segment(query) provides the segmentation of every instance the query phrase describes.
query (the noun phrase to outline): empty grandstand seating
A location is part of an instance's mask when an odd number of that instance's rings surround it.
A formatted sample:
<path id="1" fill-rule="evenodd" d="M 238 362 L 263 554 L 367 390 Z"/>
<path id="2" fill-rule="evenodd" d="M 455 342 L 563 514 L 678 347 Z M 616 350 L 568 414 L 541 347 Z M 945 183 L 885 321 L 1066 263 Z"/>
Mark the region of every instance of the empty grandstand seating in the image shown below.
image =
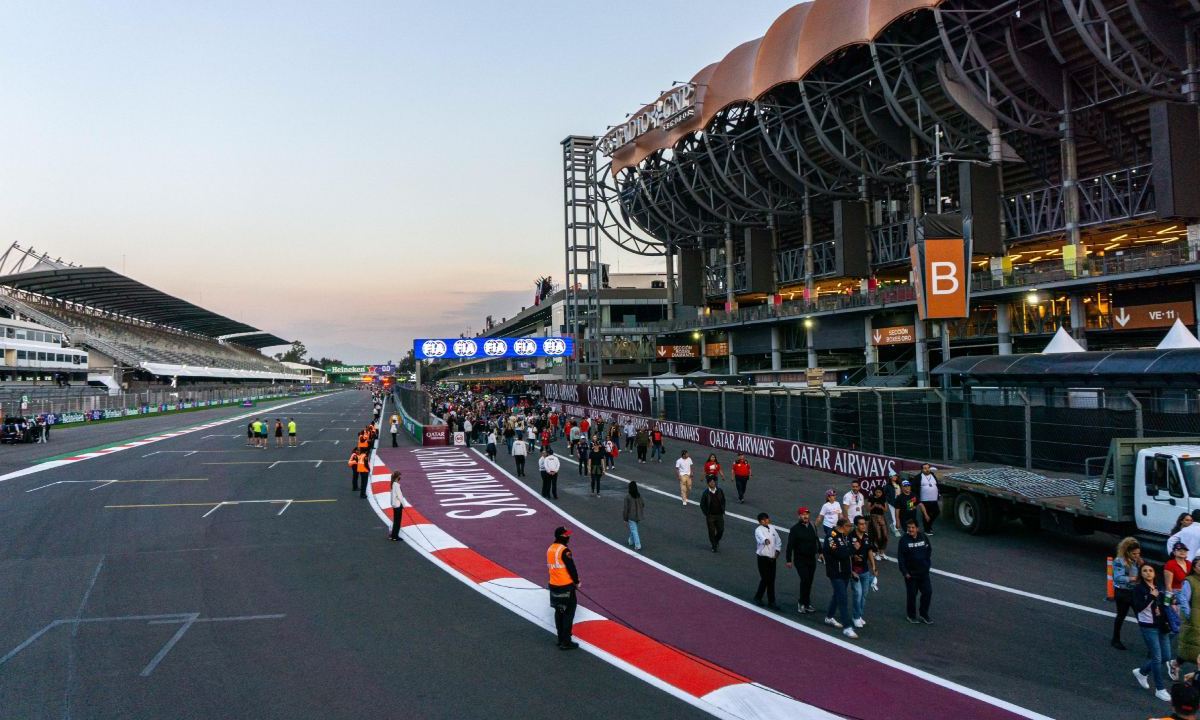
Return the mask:
<path id="1" fill-rule="evenodd" d="M 15 311 L 35 317 L 38 321 L 64 331 L 73 343 L 90 347 L 119 361 L 133 365 L 154 364 L 268 373 L 293 374 L 285 365 L 254 350 L 200 335 L 89 312 L 63 304 L 39 300 L 31 295 L 20 299 L 4 297 L 4 303 Z"/>

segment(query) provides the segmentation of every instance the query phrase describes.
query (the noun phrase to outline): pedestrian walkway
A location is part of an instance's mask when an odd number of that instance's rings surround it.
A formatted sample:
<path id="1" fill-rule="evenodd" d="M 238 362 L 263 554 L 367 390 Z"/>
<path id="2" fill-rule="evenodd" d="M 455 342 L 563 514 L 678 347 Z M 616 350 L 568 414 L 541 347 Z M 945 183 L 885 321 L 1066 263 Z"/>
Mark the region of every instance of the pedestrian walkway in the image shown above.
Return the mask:
<path id="1" fill-rule="evenodd" d="M 849 718 L 927 718 L 931 719 L 1043 717 L 1034 713 L 960 686 L 760 610 L 637 555 L 583 528 L 473 451 L 462 448 L 417 448 L 379 449 L 379 457 L 389 468 L 403 471 L 405 494 L 420 518 L 461 545 L 482 556 L 489 569 L 497 566 L 540 588 L 545 584 L 544 552 L 556 526 L 565 524 L 578 530 L 571 541 L 581 578 L 580 607 L 631 629 L 643 636 L 728 673 L 787 695 L 809 706 Z M 577 637 L 588 642 L 587 614 L 580 614 Z M 387 483 L 379 480 L 373 491 L 384 492 Z M 643 641 L 630 639 L 631 649 Z"/>

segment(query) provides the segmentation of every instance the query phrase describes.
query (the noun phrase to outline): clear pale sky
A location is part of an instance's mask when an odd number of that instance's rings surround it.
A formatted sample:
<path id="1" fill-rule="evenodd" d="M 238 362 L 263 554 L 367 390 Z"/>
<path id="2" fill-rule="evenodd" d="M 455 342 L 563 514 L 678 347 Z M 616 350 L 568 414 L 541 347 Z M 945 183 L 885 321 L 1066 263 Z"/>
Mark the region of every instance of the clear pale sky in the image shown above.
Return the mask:
<path id="1" fill-rule="evenodd" d="M 150 2 L 12 2 L 0 4 L 0 243 L 19 242 L 84 265 L 104 265 L 168 292 L 307 345 L 311 353 L 358 363 L 401 358 L 414 337 L 447 336 L 481 328 L 485 315 L 510 316 L 531 302 L 537 276 L 563 277 L 560 141 L 569 134 L 599 134 L 678 80 L 684 80 L 743 41 L 760 36 L 791 3 L 768 0 L 612 0 L 604 2 L 164 2 Z M 605 258 L 625 270 L 659 267 L 608 247 Z"/>

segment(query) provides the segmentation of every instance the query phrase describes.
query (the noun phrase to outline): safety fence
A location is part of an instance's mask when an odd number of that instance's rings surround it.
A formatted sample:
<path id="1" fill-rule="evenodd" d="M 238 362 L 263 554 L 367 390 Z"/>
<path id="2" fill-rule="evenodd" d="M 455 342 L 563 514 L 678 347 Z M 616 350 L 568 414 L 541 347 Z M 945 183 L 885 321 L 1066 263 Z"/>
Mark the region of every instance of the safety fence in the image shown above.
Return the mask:
<path id="1" fill-rule="evenodd" d="M 407 434 L 420 445 L 446 445 L 449 438 L 448 427 L 432 414 L 432 403 L 430 393 L 410 386 L 397 386 L 394 390 L 392 399 L 399 411 L 400 418 Z"/>
<path id="2" fill-rule="evenodd" d="M 99 395 L 82 392 L 49 396 L 21 397 L 11 396 L 0 402 L 4 418 L 21 417 L 32 419 L 44 416 L 52 424 L 66 424 L 227 405 L 312 394 L 328 390 L 304 386 L 267 385 L 258 387 L 243 386 L 194 390 L 165 389 L 123 393 L 115 395 L 103 394 Z"/>
<path id="3" fill-rule="evenodd" d="M 1194 390 L 1146 393 L 1099 389 L 1076 390 L 1057 388 L 1014 390 L 973 388 L 967 390 L 836 388 L 813 390 L 775 388 L 671 389 L 662 393 L 662 415 L 665 419 L 702 426 L 897 457 L 938 462 L 984 462 L 1066 472 L 1084 472 L 1085 459 L 1106 454 L 1112 437 L 1179 437 L 1200 435 L 1200 392 Z"/>

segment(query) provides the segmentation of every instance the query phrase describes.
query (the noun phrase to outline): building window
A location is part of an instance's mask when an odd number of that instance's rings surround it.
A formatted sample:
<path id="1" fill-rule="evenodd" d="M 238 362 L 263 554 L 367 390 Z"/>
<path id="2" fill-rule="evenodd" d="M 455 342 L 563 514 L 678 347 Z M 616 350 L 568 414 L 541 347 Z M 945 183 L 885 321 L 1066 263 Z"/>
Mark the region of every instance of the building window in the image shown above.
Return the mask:
<path id="1" fill-rule="evenodd" d="M 38 361 L 46 361 L 46 353 L 44 352 L 39 352 L 35 354 Z"/>
<path id="2" fill-rule="evenodd" d="M 17 360 L 23 360 L 27 359 L 27 352 L 23 350 L 17 350 Z"/>

